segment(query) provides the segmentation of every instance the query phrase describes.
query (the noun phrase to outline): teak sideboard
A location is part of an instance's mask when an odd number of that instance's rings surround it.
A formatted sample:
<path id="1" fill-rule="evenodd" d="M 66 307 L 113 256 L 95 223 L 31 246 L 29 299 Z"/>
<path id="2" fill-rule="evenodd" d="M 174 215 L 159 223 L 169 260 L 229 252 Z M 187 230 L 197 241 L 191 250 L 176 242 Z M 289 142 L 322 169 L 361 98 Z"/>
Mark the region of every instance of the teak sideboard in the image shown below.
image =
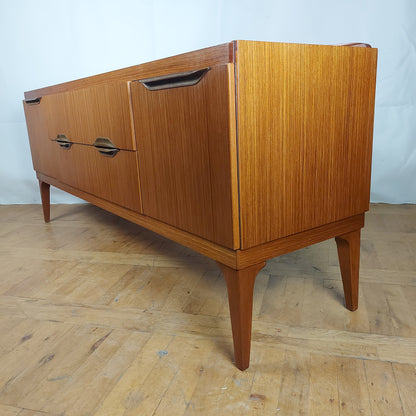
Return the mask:
<path id="1" fill-rule="evenodd" d="M 45 222 L 50 220 L 49 189 L 52 185 L 197 251 L 215 260 L 226 277 L 236 364 L 242 371 L 249 366 L 254 280 L 268 259 L 331 238 L 336 240 L 347 309 L 354 311 L 358 305 L 360 232 L 369 203 L 377 50 L 364 44 L 333 46 L 244 41 L 234 41 L 225 44 L 25 93 L 24 105 L 33 163 L 39 182 Z"/>

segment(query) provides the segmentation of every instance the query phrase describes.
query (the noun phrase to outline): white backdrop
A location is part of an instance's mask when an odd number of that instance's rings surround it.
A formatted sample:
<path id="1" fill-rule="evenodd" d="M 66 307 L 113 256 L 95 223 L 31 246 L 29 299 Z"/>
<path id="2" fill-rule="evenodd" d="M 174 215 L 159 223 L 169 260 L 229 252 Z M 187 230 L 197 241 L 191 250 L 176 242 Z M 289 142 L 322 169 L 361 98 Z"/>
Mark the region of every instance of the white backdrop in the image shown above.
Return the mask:
<path id="1" fill-rule="evenodd" d="M 309 43 L 335 44 L 359 41 L 370 43 L 379 49 L 379 56 L 372 178 L 372 201 L 393 203 L 416 202 L 416 0 L 410 0 L 211 0 L 0 0 L 0 203 L 39 203 L 37 183 L 32 167 L 22 104 L 24 91 L 96 74 L 237 39 Z M 77 199 L 54 189 L 51 202 L 73 202 Z"/>

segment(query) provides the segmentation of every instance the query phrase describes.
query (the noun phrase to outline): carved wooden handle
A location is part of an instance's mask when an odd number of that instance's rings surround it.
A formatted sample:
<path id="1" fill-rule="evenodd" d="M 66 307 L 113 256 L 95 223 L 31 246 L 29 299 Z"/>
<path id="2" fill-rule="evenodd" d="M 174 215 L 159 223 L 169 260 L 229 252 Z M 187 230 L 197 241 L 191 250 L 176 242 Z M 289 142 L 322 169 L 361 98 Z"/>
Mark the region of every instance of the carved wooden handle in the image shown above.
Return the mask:
<path id="1" fill-rule="evenodd" d="M 108 138 L 98 137 L 95 141 L 93 145 L 99 152 L 101 154 L 108 157 L 113 157 L 121 150 Z"/>
<path id="2" fill-rule="evenodd" d="M 182 87 L 191 86 L 196 84 L 200 81 L 210 68 L 208 68 L 180 73 L 166 75 L 150 78 L 139 80 L 147 89 L 153 91 L 165 89 Z"/>
<path id="3" fill-rule="evenodd" d="M 59 145 L 61 148 L 68 149 L 72 146 L 72 142 L 68 139 L 66 135 L 62 134 L 58 134 L 56 139 L 55 140 Z"/>

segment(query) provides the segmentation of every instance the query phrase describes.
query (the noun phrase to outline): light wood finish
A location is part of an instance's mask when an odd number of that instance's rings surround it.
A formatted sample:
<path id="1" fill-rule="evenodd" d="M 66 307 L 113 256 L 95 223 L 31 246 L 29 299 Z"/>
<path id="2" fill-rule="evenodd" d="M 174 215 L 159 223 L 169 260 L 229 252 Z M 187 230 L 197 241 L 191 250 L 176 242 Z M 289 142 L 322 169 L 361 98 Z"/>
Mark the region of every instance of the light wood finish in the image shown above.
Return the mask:
<path id="1" fill-rule="evenodd" d="M 305 45 L 237 41 L 236 67 L 237 93 L 237 114 L 239 149 L 240 205 L 242 250 L 257 245 L 364 212 L 368 210 L 370 181 L 374 101 L 377 53 L 375 49 L 337 46 Z"/>
<path id="2" fill-rule="evenodd" d="M 48 135 L 47 124 L 45 119 L 45 115 L 39 104 L 30 104 L 23 102 L 28 133 L 33 166 L 34 170 L 38 172 L 42 172 L 51 176 L 55 176 L 58 166 L 57 161 L 53 154 L 55 147 L 51 145 L 50 141 L 48 139 Z"/>
<path id="3" fill-rule="evenodd" d="M 26 93 L 25 109 L 34 165 L 39 181 L 63 189 L 209 256 L 223 265 L 227 277 L 232 315 L 237 364 L 242 368 L 248 366 L 251 320 L 243 305 L 251 304 L 252 289 L 257 265 L 275 256 L 338 236 L 341 266 L 347 307 L 356 309 L 358 298 L 359 233 L 369 201 L 373 115 L 377 51 L 371 48 L 360 48 L 236 41 L 231 43 L 93 77 Z M 167 89 L 148 91 L 140 81 L 146 78 L 203 69 L 209 69 L 198 83 L 189 86 L 172 85 Z M 96 135 L 107 137 L 122 149 L 113 159 L 101 156 L 91 144 Z M 76 143 L 66 150 L 50 139 L 61 133 Z M 45 219 L 49 216 L 48 187 L 42 185 Z"/>
<path id="4" fill-rule="evenodd" d="M 253 296 L 254 285 L 256 277 L 260 270 L 265 266 L 265 261 L 245 269 L 237 270 L 228 267 L 219 263 L 218 264 L 222 271 L 227 283 L 227 288 L 230 311 L 230 315 L 233 335 L 234 350 L 236 365 L 241 371 L 249 368 L 252 322 Z"/>
<path id="5" fill-rule="evenodd" d="M 251 367 L 242 373 L 231 362 L 232 344 L 225 282 L 213 261 L 140 227 L 88 204 L 52 206 L 52 222 L 45 226 L 40 206 L 0 206 L 0 414 L 17 416 L 88 415 L 218 415 L 235 413 L 245 415 L 314 415 L 413 416 L 415 406 L 416 366 L 416 232 L 416 206 L 371 205 L 362 234 L 360 308 L 352 314 L 344 308 L 335 241 L 331 240 L 270 260 L 259 274 L 254 287 Z"/>
<path id="6" fill-rule="evenodd" d="M 135 150 L 136 146 L 132 130 L 130 110 L 130 96 L 128 83 L 120 81 L 103 84 L 44 96 L 38 105 L 45 115 L 48 132 L 48 138 L 52 140 L 57 138 L 58 134 L 63 134 L 72 142 L 92 145 L 98 137 L 109 138 L 117 148 L 128 150 Z"/>
<path id="7" fill-rule="evenodd" d="M 348 310 L 355 311 L 358 307 L 359 275 L 360 243 L 360 228 L 358 230 L 335 237 L 338 253 L 341 272 L 344 290 L 346 306 Z"/>
<path id="8" fill-rule="evenodd" d="M 144 214 L 229 248 L 239 248 L 239 240 L 237 194 L 237 171 L 230 166 L 235 159 L 235 142 L 234 115 L 229 109 L 234 107 L 234 74 L 232 65 L 220 65 L 209 70 L 197 85 L 179 88 L 171 88 L 154 91 L 148 90 L 141 82 L 133 82 L 131 86 L 134 122 L 139 151 L 138 153 Z"/>

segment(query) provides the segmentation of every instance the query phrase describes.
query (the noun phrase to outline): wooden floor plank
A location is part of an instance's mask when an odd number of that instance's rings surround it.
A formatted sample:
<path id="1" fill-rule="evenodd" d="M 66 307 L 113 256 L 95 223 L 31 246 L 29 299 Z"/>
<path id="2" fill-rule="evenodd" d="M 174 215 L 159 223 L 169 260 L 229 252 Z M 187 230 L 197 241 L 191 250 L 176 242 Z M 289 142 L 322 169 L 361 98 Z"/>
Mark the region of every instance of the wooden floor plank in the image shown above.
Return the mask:
<path id="1" fill-rule="evenodd" d="M 391 363 L 376 361 L 365 361 L 364 365 L 365 365 L 366 376 L 370 399 L 370 403 L 373 416 L 384 416 L 395 415 L 399 416 L 403 415 L 402 407 Z"/>
<path id="2" fill-rule="evenodd" d="M 258 351 L 252 353 L 251 364 L 255 371 L 253 377 L 253 381 L 248 399 L 249 414 L 254 416 L 267 415 L 274 415 L 278 410 L 278 400 L 282 382 L 282 370 L 285 358 L 285 351 L 281 351 L 271 348 L 263 348 Z"/>
<path id="3" fill-rule="evenodd" d="M 41 365 L 51 357 L 52 351 L 60 340 L 70 329 L 72 325 L 45 321 L 43 322 L 34 322 L 30 332 L 22 331 L 21 343 L 16 348 L 0 357 L 0 403 L 11 404 L 7 402 L 3 401 L 2 397 L 7 394 L 8 389 L 12 387 L 17 379 L 31 366 Z"/>
<path id="4" fill-rule="evenodd" d="M 40 411 L 35 411 L 28 409 L 22 409 L 18 414 L 17 416 L 48 416 L 48 414 L 44 412 Z"/>
<path id="5" fill-rule="evenodd" d="M 0 316 L 0 334 L 7 334 L 7 336 L 3 335 L 0 339 L 0 356 L 4 355 L 12 350 L 20 344 L 22 340 L 22 333 L 28 333 L 31 329 L 32 323 L 28 319 L 21 317 L 8 316 L 4 315 L 5 316 Z"/>
<path id="6" fill-rule="evenodd" d="M 338 381 L 338 365 L 336 357 L 327 356 L 318 354 L 311 354 L 310 377 L 309 410 L 309 416 L 319 416 L 323 415 L 328 416 L 339 416 L 339 404 Z"/>
<path id="7" fill-rule="evenodd" d="M 87 361 L 89 357 L 103 341 L 109 332 L 109 328 L 104 328 L 74 325 L 72 329 L 61 340 L 53 352 L 54 356 L 52 360 L 40 368 L 36 367 L 27 370 L 25 376 L 25 380 L 21 380 L 15 389 L 14 394 L 16 395 L 20 393 L 21 398 L 16 400 L 24 407 L 30 408 L 34 404 L 40 409 L 44 408 L 47 402 L 51 401 L 56 394 L 65 388 L 66 383 L 71 379 L 79 368 Z M 36 384 L 30 382 L 36 380 Z"/>
<path id="8" fill-rule="evenodd" d="M 142 404 L 145 398 L 142 391 L 142 388 L 149 376 L 156 373 L 157 368 L 160 372 L 161 366 L 159 362 L 164 357 L 164 353 L 174 337 L 155 334 L 148 338 L 141 348 L 137 348 L 135 357 L 128 368 L 117 382 L 113 388 L 95 411 L 94 416 L 123 415 L 132 411 L 136 411 Z M 159 402 L 160 398 L 158 398 L 156 403 L 152 403 L 155 407 Z M 162 379 L 164 387 L 166 385 L 166 381 Z M 137 411 L 136 414 L 141 414 Z"/>
<path id="9" fill-rule="evenodd" d="M 22 410 L 21 408 L 18 408 L 1 404 L 0 405 L 0 414 L 3 416 L 15 416 L 19 415 Z"/>
<path id="10" fill-rule="evenodd" d="M 309 353 L 289 351 L 286 351 L 282 369 L 282 378 L 281 387 L 278 400 L 278 409 L 280 413 L 289 416 L 303 415 L 308 415 L 309 409 L 310 379 L 311 357 Z"/>
<path id="11" fill-rule="evenodd" d="M 357 415 L 372 416 L 369 393 L 364 364 L 363 360 L 344 358 L 337 358 L 339 368 L 338 371 L 338 387 L 340 416 L 352 416 Z"/>
<path id="12" fill-rule="evenodd" d="M 105 335 L 92 346 L 94 350 L 90 355 L 74 373 L 66 380 L 61 389 L 56 392 L 51 399 L 44 404 L 42 410 L 54 414 L 76 415 L 85 414 L 92 414 L 102 400 L 106 397 L 113 387 L 113 382 L 120 377 L 129 366 L 135 355 L 138 347 L 140 350 L 140 338 L 147 339 L 147 336 L 142 337 L 142 334 L 136 333 L 131 334 L 129 331 L 117 330 L 113 330 Z"/>
<path id="13" fill-rule="evenodd" d="M 403 364 L 393 363 L 392 365 L 397 386 L 399 392 L 400 400 L 401 405 L 405 416 L 410 416 L 414 415 L 416 407 L 416 397 L 415 393 L 416 389 L 416 366 Z"/>
<path id="14" fill-rule="evenodd" d="M 180 337 L 176 337 L 169 346 L 163 356 L 166 360 L 165 366 L 169 366 L 175 373 L 175 374 L 164 394 L 161 395 L 161 399 L 154 413 L 155 416 L 173 415 L 183 415 L 191 404 L 191 399 L 202 374 L 205 370 L 209 363 L 209 359 L 214 346 L 212 340 L 186 338 Z"/>
<path id="15" fill-rule="evenodd" d="M 193 395 L 185 412 L 184 415 L 197 415 L 201 414 L 209 416 L 214 416 L 220 414 L 240 415 L 247 414 L 249 408 L 248 403 L 253 380 L 254 370 L 250 368 L 244 372 L 237 369 L 230 360 L 230 356 L 226 354 L 219 354 L 215 349 L 209 357 L 208 363 L 201 375 L 199 379 Z"/>
<path id="16" fill-rule="evenodd" d="M 220 315 L 224 311 L 224 306 L 227 302 L 226 289 L 226 282 L 220 271 L 218 270 L 209 270 L 201 271 L 199 275 L 195 272 L 196 278 L 196 284 L 190 289 L 182 308 L 181 311 L 191 314 L 198 314 L 216 316 Z M 217 297 L 217 293 L 224 293 L 224 296 Z M 163 310 L 169 310 L 168 305 Z"/>

